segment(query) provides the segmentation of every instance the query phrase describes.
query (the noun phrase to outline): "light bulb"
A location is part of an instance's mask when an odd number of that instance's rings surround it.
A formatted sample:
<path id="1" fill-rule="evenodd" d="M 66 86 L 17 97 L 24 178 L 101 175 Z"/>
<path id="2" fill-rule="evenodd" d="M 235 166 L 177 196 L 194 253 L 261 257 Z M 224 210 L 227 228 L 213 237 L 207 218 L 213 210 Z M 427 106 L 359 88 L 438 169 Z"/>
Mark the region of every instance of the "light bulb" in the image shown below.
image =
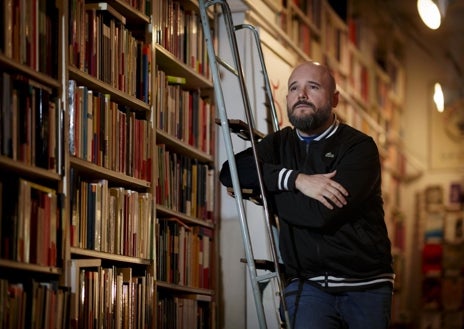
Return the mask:
<path id="1" fill-rule="evenodd" d="M 431 29 L 435 30 L 439 28 L 441 24 L 441 16 L 440 9 L 434 1 L 430 0 L 417 0 L 417 8 L 420 16 L 425 25 Z"/>
<path id="2" fill-rule="evenodd" d="M 440 83 L 435 83 L 434 88 L 434 92 L 433 99 L 436 106 L 438 112 L 443 112 L 444 110 L 444 96 L 443 91 L 441 87 Z"/>

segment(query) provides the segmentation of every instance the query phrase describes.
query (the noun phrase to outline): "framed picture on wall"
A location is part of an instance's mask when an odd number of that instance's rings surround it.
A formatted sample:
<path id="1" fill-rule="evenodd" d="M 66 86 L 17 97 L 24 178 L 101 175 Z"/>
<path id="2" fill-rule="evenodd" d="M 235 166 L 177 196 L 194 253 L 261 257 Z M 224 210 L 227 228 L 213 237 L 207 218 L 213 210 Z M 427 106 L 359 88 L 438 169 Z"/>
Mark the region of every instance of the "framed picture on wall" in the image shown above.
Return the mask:
<path id="1" fill-rule="evenodd" d="M 445 169 L 464 168 L 464 98 L 459 98 L 445 105 L 444 112 L 439 112 L 436 108 L 433 103 L 430 109 L 429 126 L 429 149 L 430 167 L 433 169 Z"/>
<path id="2" fill-rule="evenodd" d="M 444 200 L 444 191 L 442 186 L 440 185 L 429 185 L 425 190 L 425 204 L 428 211 L 434 211 L 439 210 L 442 208 Z"/>

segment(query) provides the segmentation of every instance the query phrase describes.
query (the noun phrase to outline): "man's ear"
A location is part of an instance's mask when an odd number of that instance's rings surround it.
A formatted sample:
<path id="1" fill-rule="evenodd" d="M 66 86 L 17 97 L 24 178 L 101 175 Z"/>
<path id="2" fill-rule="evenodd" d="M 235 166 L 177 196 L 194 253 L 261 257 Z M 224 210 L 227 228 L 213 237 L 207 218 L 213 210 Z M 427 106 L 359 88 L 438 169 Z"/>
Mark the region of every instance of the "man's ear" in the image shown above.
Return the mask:
<path id="1" fill-rule="evenodd" d="M 335 91 L 333 95 L 332 103 L 333 101 L 332 107 L 334 108 L 338 105 L 339 101 L 339 91 Z"/>

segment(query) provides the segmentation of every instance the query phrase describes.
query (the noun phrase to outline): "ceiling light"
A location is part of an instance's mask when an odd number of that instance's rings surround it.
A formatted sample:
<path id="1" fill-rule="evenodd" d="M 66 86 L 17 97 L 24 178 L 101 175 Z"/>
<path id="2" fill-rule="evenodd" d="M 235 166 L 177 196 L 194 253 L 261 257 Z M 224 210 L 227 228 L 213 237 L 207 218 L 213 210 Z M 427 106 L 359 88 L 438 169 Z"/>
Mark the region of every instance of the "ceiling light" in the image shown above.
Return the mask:
<path id="1" fill-rule="evenodd" d="M 436 82 L 434 86 L 434 92 L 433 99 L 436 106 L 438 112 L 443 112 L 444 110 L 444 96 L 442 88 L 440 84 L 441 83 Z"/>
<path id="2" fill-rule="evenodd" d="M 446 10 L 448 4 L 448 0 L 417 0 L 417 8 L 420 16 L 425 25 L 431 29 L 435 30 L 439 28 L 441 24 L 441 19 L 444 18 Z"/>

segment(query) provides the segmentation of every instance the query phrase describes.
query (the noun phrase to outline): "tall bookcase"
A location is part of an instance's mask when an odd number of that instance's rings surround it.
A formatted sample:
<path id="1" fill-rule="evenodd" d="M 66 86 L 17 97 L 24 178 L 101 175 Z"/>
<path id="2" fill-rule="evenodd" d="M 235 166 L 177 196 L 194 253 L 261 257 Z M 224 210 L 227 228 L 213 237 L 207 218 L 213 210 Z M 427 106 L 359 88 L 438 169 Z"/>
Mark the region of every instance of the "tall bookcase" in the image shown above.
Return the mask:
<path id="1" fill-rule="evenodd" d="M 153 89 L 152 76 L 153 50 L 152 34 L 150 30 L 152 9 L 149 1 L 118 1 L 98 2 L 82 0 L 68 0 L 67 5 L 66 25 L 67 29 L 66 48 L 67 132 L 65 140 L 65 175 L 68 192 L 68 231 L 66 265 L 66 279 L 73 297 L 70 307 L 70 324 L 77 328 L 97 326 L 130 328 L 153 327 L 155 322 L 154 260 L 155 261 L 154 239 L 155 225 L 153 207 L 154 193 L 152 180 L 154 144 L 151 114 Z"/>
<path id="2" fill-rule="evenodd" d="M 1 4 L 0 44 L 0 239 L 0 324 L 13 328 L 55 327 L 60 328 L 215 328 L 215 250 L 217 242 L 214 221 L 214 129 L 211 123 L 214 110 L 203 38 L 195 1 L 57 0 L 5 0 Z"/>
<path id="3" fill-rule="evenodd" d="M 70 289 L 62 285 L 63 243 L 65 234 L 64 193 L 62 177 L 62 152 L 60 140 L 63 134 L 62 107 L 60 100 L 62 91 L 61 78 L 61 34 L 58 22 L 63 10 L 53 2 L 37 0 L 32 2 L 20 1 L 2 1 L 1 7 L 0 42 L 0 132 L 0 322 L 4 327 L 27 328 L 37 325 L 61 324 L 67 320 L 66 304 L 70 301 Z"/>
<path id="4" fill-rule="evenodd" d="M 215 151 L 214 108 L 212 101 L 212 82 L 209 76 L 209 67 L 199 13 L 198 2 L 169 0 L 167 1 L 155 1 L 155 57 L 155 69 L 156 93 L 154 101 L 156 151 L 155 170 L 157 239 L 157 275 L 156 288 L 157 296 L 158 328 L 215 328 L 215 253 L 216 239 L 214 212 L 214 195 L 215 180 L 214 155 Z"/>
<path id="5" fill-rule="evenodd" d="M 416 212 L 417 220 L 416 225 L 417 237 L 416 252 L 420 256 L 418 261 L 420 286 L 420 312 L 418 318 L 418 322 L 422 328 L 458 328 L 464 325 L 464 243 L 463 225 L 464 215 L 463 185 L 458 181 L 444 182 L 429 185 L 423 190 L 416 194 Z"/>

